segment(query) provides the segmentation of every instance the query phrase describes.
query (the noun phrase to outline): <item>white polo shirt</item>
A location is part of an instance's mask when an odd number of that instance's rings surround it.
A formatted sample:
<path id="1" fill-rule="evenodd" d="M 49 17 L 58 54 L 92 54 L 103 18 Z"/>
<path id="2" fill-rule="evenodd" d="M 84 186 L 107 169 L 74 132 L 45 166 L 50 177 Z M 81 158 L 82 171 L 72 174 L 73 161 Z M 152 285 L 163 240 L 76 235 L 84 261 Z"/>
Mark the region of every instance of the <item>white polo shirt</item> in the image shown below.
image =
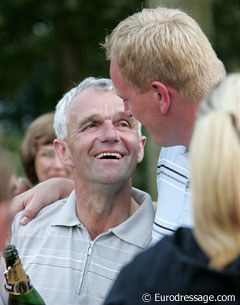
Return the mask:
<path id="1" fill-rule="evenodd" d="M 24 226 L 19 224 L 19 218 L 21 214 L 16 217 L 13 224 L 13 234 L 12 243 L 16 245 L 24 267 L 34 286 L 39 292 L 45 301 L 47 305 L 100 305 L 103 301 L 109 289 L 112 285 L 121 268 L 127 263 L 139 252 L 145 249 L 151 244 L 152 226 L 154 214 L 151 197 L 146 193 L 136 189 L 132 189 L 132 196 L 139 205 L 135 213 L 124 222 L 91 240 L 87 230 L 80 222 L 76 215 L 76 198 L 74 190 L 67 199 L 60 200 L 41 210 L 37 216 L 28 225 Z M 6 300 L 6 296 L 2 298 Z"/>
<path id="2" fill-rule="evenodd" d="M 183 146 L 174 146 L 172 147 L 165 147 L 161 148 L 157 170 L 157 177 L 158 199 L 157 209 L 154 222 L 152 235 L 154 243 L 161 239 L 163 236 L 172 234 L 179 226 L 184 226 L 191 227 L 193 223 L 192 219 L 191 198 L 189 164 L 187 154 L 187 148 Z"/>

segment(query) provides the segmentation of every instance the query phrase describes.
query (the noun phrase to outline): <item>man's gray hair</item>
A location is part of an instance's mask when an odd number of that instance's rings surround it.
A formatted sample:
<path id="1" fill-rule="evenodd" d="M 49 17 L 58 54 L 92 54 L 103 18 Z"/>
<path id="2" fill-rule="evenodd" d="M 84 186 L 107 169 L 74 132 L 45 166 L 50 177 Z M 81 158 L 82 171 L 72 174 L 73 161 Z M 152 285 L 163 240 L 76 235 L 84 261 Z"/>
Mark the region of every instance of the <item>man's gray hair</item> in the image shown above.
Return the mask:
<path id="1" fill-rule="evenodd" d="M 67 111 L 68 107 L 73 100 L 78 94 L 86 89 L 92 88 L 97 91 L 110 91 L 114 90 L 114 88 L 111 80 L 106 78 L 102 78 L 88 77 L 81 82 L 75 87 L 66 93 L 58 103 L 56 106 L 55 116 L 54 121 L 54 127 L 57 138 L 62 140 L 66 138 L 67 136 Z"/>
<path id="2" fill-rule="evenodd" d="M 67 128 L 68 118 L 67 111 L 68 107 L 75 97 L 80 93 L 86 89 L 92 88 L 96 91 L 113 91 L 114 89 L 111 79 L 104 78 L 88 77 L 81 82 L 75 87 L 66 93 L 58 103 L 56 106 L 54 122 L 54 127 L 57 138 L 63 140 L 67 137 Z M 141 134 L 141 126 L 139 122 L 139 134 Z"/>

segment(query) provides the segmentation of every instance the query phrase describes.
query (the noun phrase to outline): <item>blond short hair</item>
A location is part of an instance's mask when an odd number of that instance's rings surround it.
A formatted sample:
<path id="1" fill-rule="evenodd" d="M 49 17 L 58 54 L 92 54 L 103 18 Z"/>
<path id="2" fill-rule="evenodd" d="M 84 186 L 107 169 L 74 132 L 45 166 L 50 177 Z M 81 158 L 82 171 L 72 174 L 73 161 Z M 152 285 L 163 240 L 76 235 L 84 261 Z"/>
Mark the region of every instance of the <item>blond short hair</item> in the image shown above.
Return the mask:
<path id="1" fill-rule="evenodd" d="M 201 104 L 197 115 L 197 119 L 190 147 L 190 158 L 192 177 L 192 191 L 193 211 L 195 227 L 194 228 L 194 233 L 199 244 L 207 254 L 210 260 L 210 266 L 216 269 L 222 269 L 234 260 L 240 253 L 240 236 L 239 232 L 240 224 L 240 178 L 239 174 L 240 166 L 240 73 L 235 73 L 229 75 Z"/>
<path id="2" fill-rule="evenodd" d="M 222 80 L 225 75 L 225 70 L 223 64 L 217 57 L 209 41 L 195 20 L 181 10 L 159 7 L 155 8 L 144 9 L 140 12 L 134 14 L 119 23 L 109 36 L 107 36 L 103 45 L 106 51 L 107 59 L 114 59 L 124 80 L 142 92 L 146 91 L 150 81 L 154 80 L 158 80 L 172 87 L 180 92 L 182 96 L 191 101 L 196 102 L 200 102 L 218 82 Z"/>

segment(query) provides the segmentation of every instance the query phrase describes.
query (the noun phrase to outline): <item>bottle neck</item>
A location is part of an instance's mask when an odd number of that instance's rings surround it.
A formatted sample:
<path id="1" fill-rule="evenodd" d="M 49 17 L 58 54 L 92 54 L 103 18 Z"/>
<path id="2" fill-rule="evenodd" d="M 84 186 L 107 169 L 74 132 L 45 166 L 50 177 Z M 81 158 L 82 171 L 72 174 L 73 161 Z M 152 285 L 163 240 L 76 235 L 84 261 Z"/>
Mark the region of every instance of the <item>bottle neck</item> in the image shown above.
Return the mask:
<path id="1" fill-rule="evenodd" d="M 16 248 L 14 246 L 14 250 L 13 248 L 9 249 L 5 249 L 4 253 L 7 269 L 4 274 L 6 282 L 5 287 L 8 293 L 15 294 L 22 294 L 28 292 L 32 287 L 30 283 L 29 278 L 25 271 L 24 270 L 17 252 Z"/>
<path id="2" fill-rule="evenodd" d="M 15 246 L 13 245 L 6 245 L 3 253 L 5 260 L 7 268 L 12 266 L 14 265 L 16 260 L 19 259 L 18 252 Z"/>

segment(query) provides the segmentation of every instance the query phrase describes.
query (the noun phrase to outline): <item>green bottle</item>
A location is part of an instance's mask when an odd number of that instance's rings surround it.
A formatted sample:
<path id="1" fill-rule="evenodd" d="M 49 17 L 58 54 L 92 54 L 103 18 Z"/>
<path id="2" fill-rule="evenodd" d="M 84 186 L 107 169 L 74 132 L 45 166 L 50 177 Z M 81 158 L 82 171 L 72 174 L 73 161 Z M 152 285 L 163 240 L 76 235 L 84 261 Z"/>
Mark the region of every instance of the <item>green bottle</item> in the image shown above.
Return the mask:
<path id="1" fill-rule="evenodd" d="M 3 253 L 6 263 L 7 269 L 4 274 L 6 282 L 5 286 L 5 290 L 8 292 L 9 296 L 8 305 L 45 305 L 45 303 L 40 295 L 32 285 L 28 276 L 24 270 L 23 265 L 22 267 L 21 261 L 18 255 L 18 251 L 14 245 L 6 245 Z"/>

